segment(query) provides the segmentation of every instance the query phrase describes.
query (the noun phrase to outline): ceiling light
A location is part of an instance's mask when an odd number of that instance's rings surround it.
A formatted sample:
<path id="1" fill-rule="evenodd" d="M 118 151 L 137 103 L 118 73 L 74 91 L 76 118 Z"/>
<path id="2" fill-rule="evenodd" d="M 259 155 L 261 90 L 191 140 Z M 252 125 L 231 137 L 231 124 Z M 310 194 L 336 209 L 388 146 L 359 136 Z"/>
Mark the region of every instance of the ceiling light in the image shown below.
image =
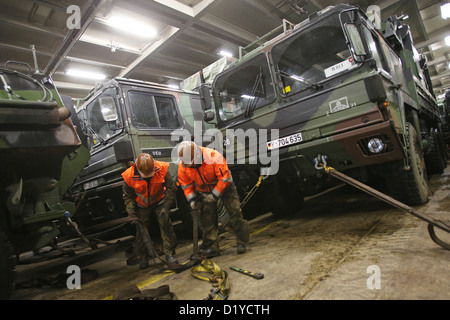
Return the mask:
<path id="1" fill-rule="evenodd" d="M 96 80 L 103 80 L 107 77 L 104 74 L 92 72 L 83 71 L 81 70 L 70 69 L 66 71 L 66 74 L 71 76 L 89 79 Z"/>
<path id="2" fill-rule="evenodd" d="M 450 46 L 450 35 L 445 37 L 445 42 L 447 46 Z"/>
<path id="3" fill-rule="evenodd" d="M 221 50 L 219 54 L 222 56 L 227 57 L 232 57 L 232 53 L 231 53 L 227 51 Z"/>
<path id="4" fill-rule="evenodd" d="M 441 14 L 443 19 L 446 19 L 450 17 L 450 3 L 446 3 L 442 5 L 441 6 Z"/>
<path id="5" fill-rule="evenodd" d="M 108 25 L 122 31 L 140 36 L 140 37 L 151 38 L 156 37 L 157 33 L 155 29 L 149 25 L 140 21 L 125 16 L 119 15 L 112 15 L 107 21 Z"/>

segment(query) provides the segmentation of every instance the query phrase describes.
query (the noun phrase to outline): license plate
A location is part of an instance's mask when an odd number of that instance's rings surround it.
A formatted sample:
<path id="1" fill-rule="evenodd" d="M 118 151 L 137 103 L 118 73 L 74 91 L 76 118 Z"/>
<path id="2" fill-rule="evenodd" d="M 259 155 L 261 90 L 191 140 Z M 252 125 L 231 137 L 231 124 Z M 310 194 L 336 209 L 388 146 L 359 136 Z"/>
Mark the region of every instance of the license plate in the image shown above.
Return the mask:
<path id="1" fill-rule="evenodd" d="M 99 184 L 97 180 L 92 180 L 94 181 L 84 183 L 84 188 L 85 190 L 93 188 L 97 186 L 99 185 L 97 184 Z"/>
<path id="2" fill-rule="evenodd" d="M 284 147 L 290 145 L 302 142 L 302 136 L 301 132 L 296 134 L 292 135 L 285 137 L 284 137 L 271 141 L 268 142 L 267 145 L 268 150 L 271 150 Z"/>

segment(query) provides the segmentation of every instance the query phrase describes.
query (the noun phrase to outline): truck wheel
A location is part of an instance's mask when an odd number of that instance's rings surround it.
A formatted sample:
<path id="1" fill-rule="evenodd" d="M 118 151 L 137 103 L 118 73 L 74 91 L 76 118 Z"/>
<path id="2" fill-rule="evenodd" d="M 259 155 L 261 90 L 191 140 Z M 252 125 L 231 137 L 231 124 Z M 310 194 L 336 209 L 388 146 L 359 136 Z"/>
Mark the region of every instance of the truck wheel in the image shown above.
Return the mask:
<path id="1" fill-rule="evenodd" d="M 15 266 L 15 259 L 12 246 L 8 240 L 6 234 L 0 230 L 0 300 L 8 299 L 11 295 L 13 290 L 13 286 L 15 274 L 14 268 Z"/>
<path id="2" fill-rule="evenodd" d="M 387 182 L 390 193 L 400 201 L 410 205 L 420 205 L 426 203 L 428 199 L 429 190 L 426 167 L 424 159 L 424 155 L 415 128 L 408 122 L 406 126 L 407 152 L 409 171 L 403 168 L 404 164 L 403 160 L 394 163 L 390 171 L 391 175 L 387 177 Z"/>
<path id="3" fill-rule="evenodd" d="M 427 172 L 434 174 L 442 174 L 446 166 L 446 161 L 444 153 L 445 151 L 443 147 L 443 143 L 440 136 L 435 128 L 431 128 L 429 136 L 430 138 L 430 150 L 426 157 Z"/>

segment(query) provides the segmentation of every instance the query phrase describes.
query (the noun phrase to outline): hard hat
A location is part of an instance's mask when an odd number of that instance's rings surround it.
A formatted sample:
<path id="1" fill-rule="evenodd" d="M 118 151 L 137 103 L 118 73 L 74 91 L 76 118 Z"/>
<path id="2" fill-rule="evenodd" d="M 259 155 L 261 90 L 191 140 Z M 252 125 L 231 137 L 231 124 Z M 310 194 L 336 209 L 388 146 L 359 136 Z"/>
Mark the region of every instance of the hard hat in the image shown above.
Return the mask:
<path id="1" fill-rule="evenodd" d="M 141 173 L 142 177 L 147 178 L 152 177 L 154 174 L 154 160 L 150 154 L 146 153 L 143 153 L 137 157 L 136 166 L 139 172 Z"/>
<path id="2" fill-rule="evenodd" d="M 184 141 L 179 145 L 178 150 L 178 155 L 184 166 L 193 165 L 194 161 L 196 156 L 197 145 L 192 141 Z"/>

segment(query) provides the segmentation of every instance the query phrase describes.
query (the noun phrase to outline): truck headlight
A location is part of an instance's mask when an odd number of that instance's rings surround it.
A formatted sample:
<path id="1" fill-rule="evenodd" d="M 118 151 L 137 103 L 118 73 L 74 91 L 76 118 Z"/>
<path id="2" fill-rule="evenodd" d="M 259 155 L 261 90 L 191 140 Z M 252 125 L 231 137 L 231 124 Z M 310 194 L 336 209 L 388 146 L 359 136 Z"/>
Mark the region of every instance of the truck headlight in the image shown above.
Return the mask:
<path id="1" fill-rule="evenodd" d="M 381 152 L 385 149 L 385 145 L 381 139 L 377 138 L 373 138 L 371 139 L 370 139 L 367 145 L 368 148 L 371 153 L 376 154 Z"/>

